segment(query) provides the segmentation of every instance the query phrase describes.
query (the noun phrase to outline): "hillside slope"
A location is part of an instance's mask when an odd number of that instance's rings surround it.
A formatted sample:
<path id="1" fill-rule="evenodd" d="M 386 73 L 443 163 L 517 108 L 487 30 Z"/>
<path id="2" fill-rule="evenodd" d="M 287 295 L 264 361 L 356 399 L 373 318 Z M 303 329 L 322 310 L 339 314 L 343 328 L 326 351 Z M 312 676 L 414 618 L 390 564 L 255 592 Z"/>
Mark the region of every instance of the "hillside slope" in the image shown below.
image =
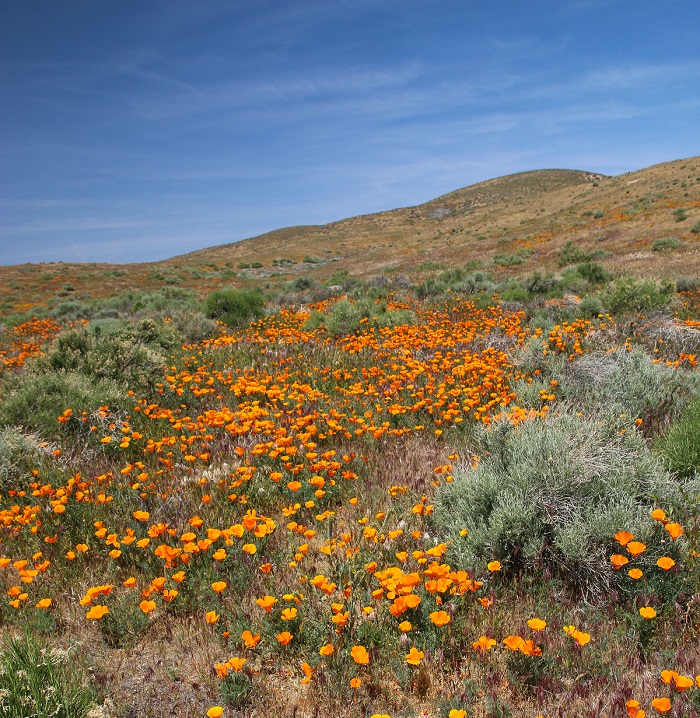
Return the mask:
<path id="1" fill-rule="evenodd" d="M 154 263 L 117 265 L 52 263 L 0 267 L 0 313 L 24 312 L 57 296 L 83 298 L 108 295 L 130 289 L 147 289 L 170 285 L 191 287 L 203 292 L 223 284 L 250 285 L 262 281 L 283 281 L 303 273 L 324 280 L 341 270 L 364 277 L 396 271 L 414 278 L 436 266 L 480 266 L 495 275 L 558 270 L 557 252 L 569 241 L 584 251 L 602 255 L 601 263 L 614 272 L 657 277 L 699 276 L 700 263 L 700 156 L 666 163 L 614 177 L 573 170 L 539 170 L 500 177 L 457 190 L 420 205 L 350 218 L 320 226 L 287 227 L 239 242 L 210 247 Z M 676 238 L 680 246 L 653 251 L 654 241 Z"/>

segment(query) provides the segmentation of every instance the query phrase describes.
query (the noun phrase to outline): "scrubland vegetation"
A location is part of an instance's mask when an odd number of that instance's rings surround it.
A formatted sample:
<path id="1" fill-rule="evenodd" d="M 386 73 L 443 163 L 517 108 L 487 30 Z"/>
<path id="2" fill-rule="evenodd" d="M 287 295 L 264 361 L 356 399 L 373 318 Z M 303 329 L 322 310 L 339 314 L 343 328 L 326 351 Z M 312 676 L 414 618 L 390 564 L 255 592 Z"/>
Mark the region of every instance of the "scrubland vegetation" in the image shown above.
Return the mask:
<path id="1" fill-rule="evenodd" d="M 39 318 L 9 317 L 0 348 L 0 558 L 1 598 L 0 715 L 86 717 L 264 715 L 337 716 L 696 716 L 700 714 L 700 293 L 696 285 L 612 276 L 592 257 L 565 246 L 557 274 L 534 273 L 498 280 L 482 270 L 437 267 L 417 283 L 391 271 L 364 282 L 344 272 L 324 282 L 304 277 L 262 291 L 225 289 L 203 296 L 178 287 L 81 302 L 67 299 Z"/>
<path id="2" fill-rule="evenodd" d="M 693 157 L 614 178 L 560 169 L 512 175 L 457 191 L 422 205 L 315 227 L 292 228 L 148 265 L 27 265 L 0 268 L 0 627 L 0 715 L 74 718 L 255 715 L 467 718 L 667 716 L 696 718 L 700 713 L 700 302 L 699 257 L 700 163 Z"/>

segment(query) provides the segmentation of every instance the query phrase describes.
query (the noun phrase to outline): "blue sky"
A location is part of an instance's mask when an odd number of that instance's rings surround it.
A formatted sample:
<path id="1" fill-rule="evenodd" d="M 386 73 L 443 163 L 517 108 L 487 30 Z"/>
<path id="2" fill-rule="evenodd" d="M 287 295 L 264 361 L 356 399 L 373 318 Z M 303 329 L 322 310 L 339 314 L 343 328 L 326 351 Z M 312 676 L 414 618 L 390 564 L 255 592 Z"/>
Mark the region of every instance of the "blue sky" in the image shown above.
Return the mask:
<path id="1" fill-rule="evenodd" d="M 3 2 L 0 12 L 0 264 L 49 261 L 150 261 L 296 224 L 319 224 L 355 215 L 416 204 L 478 181 L 522 170 L 558 167 L 617 174 L 665 161 L 700 154 L 700 4 L 695 0 L 479 0 L 75 0 Z"/>

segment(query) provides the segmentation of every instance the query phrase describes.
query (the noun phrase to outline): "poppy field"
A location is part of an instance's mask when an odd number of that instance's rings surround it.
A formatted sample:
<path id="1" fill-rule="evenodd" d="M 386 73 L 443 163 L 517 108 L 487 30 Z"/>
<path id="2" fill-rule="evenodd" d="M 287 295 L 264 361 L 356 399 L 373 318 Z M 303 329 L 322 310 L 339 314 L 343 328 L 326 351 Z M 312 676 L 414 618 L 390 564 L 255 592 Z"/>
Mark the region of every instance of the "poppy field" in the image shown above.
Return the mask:
<path id="1" fill-rule="evenodd" d="M 229 326 L 200 317 L 207 336 L 187 337 L 183 318 L 162 313 L 110 322 L 31 320 L 2 335 L 0 379 L 0 618 L 4 640 L 0 674 L 1 715 L 126 716 L 424 716 L 450 718 L 497 716 L 700 716 L 700 482 L 698 478 L 700 325 L 698 292 L 672 295 L 661 311 L 582 313 L 569 298 L 505 301 L 495 293 L 438 295 L 366 290 L 297 304 L 267 301 L 264 310 Z M 39 698 L 32 679 L 52 686 L 49 697 Z"/>

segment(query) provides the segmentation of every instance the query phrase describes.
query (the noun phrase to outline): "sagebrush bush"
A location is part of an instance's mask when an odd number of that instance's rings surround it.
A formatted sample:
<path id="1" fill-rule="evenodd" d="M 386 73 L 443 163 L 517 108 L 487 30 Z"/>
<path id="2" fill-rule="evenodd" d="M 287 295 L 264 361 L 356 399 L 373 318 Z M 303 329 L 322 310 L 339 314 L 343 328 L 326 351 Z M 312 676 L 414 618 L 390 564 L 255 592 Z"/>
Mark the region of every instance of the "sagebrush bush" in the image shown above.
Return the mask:
<path id="1" fill-rule="evenodd" d="M 182 342 L 182 337 L 175 332 L 171 332 L 151 319 L 145 319 L 134 325 L 119 321 L 105 326 L 98 323 L 94 328 L 82 327 L 68 330 L 60 334 L 47 352 L 36 361 L 35 370 L 43 374 L 55 372 L 79 372 L 92 381 L 103 379 L 112 380 L 121 386 L 142 390 L 152 390 L 162 379 L 166 353 Z"/>
<path id="2" fill-rule="evenodd" d="M 629 277 L 617 279 L 606 286 L 601 298 L 607 310 L 615 314 L 636 313 L 662 309 L 668 306 L 675 294 L 676 287 L 673 281 L 658 282 L 651 279 L 636 279 Z"/>
<path id="3" fill-rule="evenodd" d="M 656 443 L 655 447 L 659 453 L 668 463 L 669 468 L 680 476 L 689 478 L 700 472 L 700 398 L 696 397 L 686 408 L 678 420 L 673 423 L 669 429 Z"/>
<path id="4" fill-rule="evenodd" d="M 9 490 L 28 490 L 30 482 L 34 480 L 33 471 L 43 467 L 53 459 L 51 451 L 46 445 L 42 446 L 41 440 L 34 434 L 25 433 L 17 427 L 11 426 L 0 427 L 0 491 L 5 493 Z"/>
<path id="5" fill-rule="evenodd" d="M 16 638 L 6 638 L 0 652 L 0 715 L 9 718 L 87 718 L 89 710 L 95 703 L 95 695 L 91 689 L 83 685 L 73 668 L 69 656 L 65 651 L 51 650 L 40 645 L 35 638 L 26 635 Z"/>
<path id="6" fill-rule="evenodd" d="M 312 330 L 325 325 L 331 335 L 338 336 L 354 333 L 365 323 L 372 327 L 378 328 L 398 326 L 413 323 L 415 319 L 413 313 L 407 310 L 389 310 L 385 301 L 367 298 L 355 301 L 343 300 L 335 302 L 324 312 L 315 312 L 305 324 L 305 328 Z"/>
<path id="7" fill-rule="evenodd" d="M 592 352 L 563 365 L 564 369 L 559 388 L 559 395 L 588 412 L 598 412 L 611 417 L 625 414 L 632 419 L 641 418 L 646 421 L 654 420 L 659 421 L 676 414 L 688 401 L 695 379 L 662 363 L 655 363 L 642 348 L 636 347 L 630 351 L 623 349 L 612 352 Z"/>
<path id="8" fill-rule="evenodd" d="M 669 237 L 667 238 L 659 239 L 654 241 L 651 247 L 652 251 L 660 251 L 677 249 L 682 245 L 679 239 L 675 237 Z"/>
<path id="9" fill-rule="evenodd" d="M 262 292 L 255 290 L 220 289 L 210 293 L 206 298 L 204 304 L 204 312 L 208 318 L 220 321 L 230 326 L 237 326 L 254 317 L 262 316 L 265 298 Z"/>
<path id="10" fill-rule="evenodd" d="M 476 469 L 456 471 L 453 482 L 443 486 L 436 498 L 435 520 L 441 533 L 454 541 L 452 551 L 461 568 L 496 559 L 503 563 L 506 574 L 537 571 L 561 578 L 590 598 L 601 597 L 610 583 L 609 554 L 612 536 L 621 529 L 632 531 L 642 542 L 649 531 L 649 510 L 661 498 L 668 507 L 680 494 L 660 461 L 653 456 L 631 422 L 624 433 L 606 421 L 577 416 L 575 411 L 565 409 L 544 419 L 514 426 L 504 421 L 477 433 L 478 452 L 483 458 Z M 460 536 L 461 529 L 467 529 L 467 536 Z"/>
<path id="11" fill-rule="evenodd" d="M 133 405 L 128 396 L 127 390 L 117 385 L 114 381 L 106 379 L 97 379 L 91 380 L 81 373 L 65 371 L 53 372 L 26 372 L 20 375 L 10 377 L 3 387 L 3 400 L 0 404 L 0 425 L 16 426 L 45 438 L 52 436 L 58 429 L 59 425 L 57 417 L 64 409 L 71 408 L 78 412 L 84 411 L 91 414 L 104 405 L 108 405 L 112 411 L 120 411 L 127 412 Z"/>

